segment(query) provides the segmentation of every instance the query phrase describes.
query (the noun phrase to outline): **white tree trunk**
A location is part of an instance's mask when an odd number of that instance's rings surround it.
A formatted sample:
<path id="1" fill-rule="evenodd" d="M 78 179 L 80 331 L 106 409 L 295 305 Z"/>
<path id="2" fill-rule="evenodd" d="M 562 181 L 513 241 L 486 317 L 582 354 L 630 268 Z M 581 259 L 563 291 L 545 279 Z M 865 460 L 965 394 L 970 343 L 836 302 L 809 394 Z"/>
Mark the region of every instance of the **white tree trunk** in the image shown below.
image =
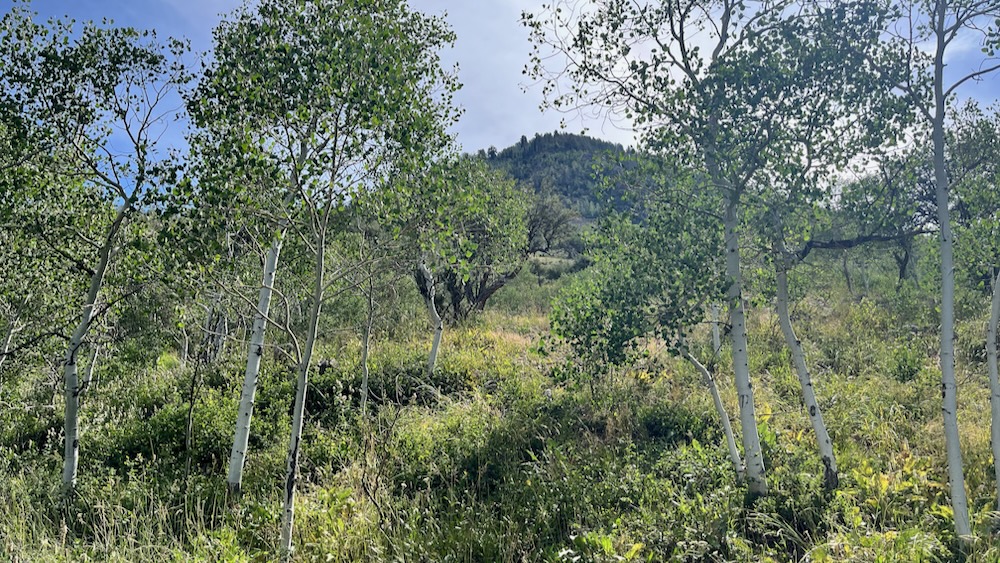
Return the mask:
<path id="1" fill-rule="evenodd" d="M 90 285 L 83 305 L 81 318 L 72 335 L 66 350 L 63 363 L 65 407 L 64 420 L 64 455 L 62 483 L 64 493 L 70 494 L 75 490 L 79 461 L 79 415 L 81 384 L 79 378 L 77 354 L 90 329 L 99 293 L 102 287 L 118 231 L 130 210 L 128 201 L 120 210 L 99 253 L 99 261 L 91 276 Z"/>
<path id="2" fill-rule="evenodd" d="M 721 313 L 719 304 L 711 304 L 712 324 L 712 330 L 711 328 L 713 351 L 713 355 L 716 356 L 720 353 L 722 346 L 720 332 L 720 321 Z"/>
<path id="3" fill-rule="evenodd" d="M 432 345 L 428 361 L 428 377 L 432 376 L 435 369 L 439 352 L 443 331 L 443 322 L 440 316 L 437 312 L 434 303 L 430 302 L 428 306 L 434 330 Z"/>
<path id="4" fill-rule="evenodd" d="M 369 275 L 368 300 L 366 322 L 362 340 L 361 356 L 362 384 L 360 410 L 363 418 L 366 414 L 366 408 L 369 392 L 369 367 L 368 365 L 374 314 L 374 285 L 371 275 Z"/>
<path id="5" fill-rule="evenodd" d="M 186 365 L 188 362 L 189 354 L 190 338 L 185 327 L 182 331 L 181 360 L 182 365 Z"/>
<path id="6" fill-rule="evenodd" d="M 693 364 L 702 376 L 703 383 L 709 390 L 712 396 L 716 411 L 721 420 L 724 433 L 731 460 L 737 477 L 737 481 L 742 483 L 745 476 L 745 470 L 741 456 L 736 443 L 730 420 L 723 403 L 716 384 L 712 375 L 705 366 L 689 353 L 685 353 L 684 357 Z"/>
<path id="7" fill-rule="evenodd" d="M 95 345 L 90 361 L 86 369 L 81 387 L 81 395 L 85 390 L 89 389 L 95 385 L 94 374 L 100 351 L 100 345 Z"/>
<path id="8" fill-rule="evenodd" d="M 262 281 L 248 348 L 247 361 L 233 444 L 229 464 L 227 480 L 228 489 L 235 494 L 240 493 L 247 451 L 256 390 L 264 348 L 264 339 L 282 242 L 282 234 L 279 232 L 265 258 Z"/>
<path id="9" fill-rule="evenodd" d="M 1000 324 L 1000 272 L 999 270 L 993 285 L 991 313 L 988 324 L 986 347 L 989 372 L 991 395 L 991 441 L 997 490 L 997 509 L 1000 510 L 1000 373 L 998 373 L 998 324 Z"/>
<path id="10" fill-rule="evenodd" d="M 435 299 L 435 282 L 432 273 L 422 260 L 419 265 L 421 273 L 424 277 L 426 284 L 427 294 L 425 297 L 425 303 L 428 309 L 429 318 L 434 331 L 432 345 L 428 361 L 428 377 L 432 376 L 436 366 L 438 354 L 443 332 L 443 320 L 436 308 Z"/>
<path id="11" fill-rule="evenodd" d="M 14 337 L 18 331 L 16 318 L 11 318 L 8 322 L 6 334 L 2 346 L 0 349 L 0 375 L 2 375 L 2 368 L 10 354 L 10 350 Z M 0 379 L 0 386 L 2 386 L 2 379 Z"/>
<path id="12" fill-rule="evenodd" d="M 779 265 L 776 270 L 777 284 L 777 310 L 781 327 L 787 344 L 791 352 L 793 361 L 800 383 L 804 403 L 817 439 L 821 458 L 824 465 L 824 484 L 828 490 L 836 489 L 839 485 L 839 478 L 833 446 L 817 401 L 813 385 L 800 342 L 794 332 L 790 318 L 787 273 L 783 266 Z"/>
<path id="13" fill-rule="evenodd" d="M 64 384 L 65 406 L 64 434 L 65 438 L 62 484 L 65 493 L 71 493 L 75 488 L 77 477 L 79 457 L 79 424 L 80 384 L 78 374 L 77 353 L 89 328 L 93 315 L 94 303 L 87 303 L 84 307 L 82 318 L 72 336 L 65 355 L 64 364 Z"/>
<path id="14" fill-rule="evenodd" d="M 211 348 L 209 356 L 206 361 L 210 364 L 217 362 L 223 351 L 225 343 L 229 330 L 227 317 L 220 304 L 221 300 L 221 294 L 216 301 L 215 309 L 217 317 L 217 321 L 215 325 L 211 330 L 213 331 L 213 336 Z"/>
<path id="15" fill-rule="evenodd" d="M 965 487 L 957 414 L 957 387 L 955 373 L 954 340 L 954 297 L 955 287 L 953 249 L 953 238 L 950 221 L 949 196 L 950 187 L 945 162 L 945 131 L 946 101 L 944 93 L 944 52 L 947 40 L 945 33 L 947 1 L 939 0 L 933 19 L 937 42 L 934 63 L 934 91 L 935 109 L 932 122 L 933 153 L 938 224 L 940 229 L 941 285 L 941 323 L 940 360 L 942 375 L 942 406 L 951 498 L 957 535 L 961 537 L 970 535 L 971 531 Z"/>
<path id="16" fill-rule="evenodd" d="M 767 495 L 768 489 L 760 440 L 757 426 L 754 400 L 749 371 L 745 317 L 742 293 L 742 284 L 738 230 L 738 203 L 736 194 L 729 193 L 726 205 L 725 218 L 726 272 L 731 284 L 728 294 L 732 326 L 731 334 L 733 367 L 738 398 L 741 428 L 746 464 L 746 475 L 750 494 L 754 496 Z"/>
<path id="17" fill-rule="evenodd" d="M 294 521 L 294 507 L 299 458 L 306 396 L 308 383 L 308 371 L 316 341 L 319 316 L 321 312 L 324 290 L 324 274 L 325 262 L 324 258 L 325 238 L 321 232 L 317 246 L 317 256 L 312 306 L 309 319 L 308 334 L 297 372 L 296 393 L 292 421 L 292 426 L 287 459 L 280 547 L 280 556 L 282 561 L 287 561 L 291 558 L 292 548 L 292 536 Z"/>

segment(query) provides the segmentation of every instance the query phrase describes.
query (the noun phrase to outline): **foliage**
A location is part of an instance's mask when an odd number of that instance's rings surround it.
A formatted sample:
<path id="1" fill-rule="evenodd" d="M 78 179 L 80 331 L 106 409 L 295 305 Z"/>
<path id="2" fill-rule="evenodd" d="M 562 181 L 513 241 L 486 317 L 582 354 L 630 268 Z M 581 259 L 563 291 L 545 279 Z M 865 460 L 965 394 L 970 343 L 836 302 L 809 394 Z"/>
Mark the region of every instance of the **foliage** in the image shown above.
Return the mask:
<path id="1" fill-rule="evenodd" d="M 493 166 L 505 171 L 512 177 L 522 183 L 533 188 L 535 193 L 544 198 L 555 197 L 562 204 L 587 219 L 596 218 L 605 203 L 599 192 L 601 181 L 595 178 L 595 166 L 608 155 L 622 156 L 626 152 L 623 147 L 587 136 L 556 131 L 551 133 L 537 134 L 531 139 L 524 137 L 516 144 L 498 151 L 494 148 L 479 151 L 477 155 Z"/>
<path id="2" fill-rule="evenodd" d="M 1000 116 L 995 108 L 984 110 L 970 102 L 952 117 L 953 124 L 949 131 L 948 145 L 951 167 L 950 176 L 956 179 L 954 186 L 955 218 L 957 233 L 957 256 L 963 266 L 964 277 L 969 285 L 988 291 L 1000 265 L 1000 199 L 997 192 L 1000 185 L 1000 169 L 996 155 L 1000 152 L 997 139 L 1000 132 Z"/>
<path id="3" fill-rule="evenodd" d="M 216 31 L 217 48 L 183 98 L 192 119 L 191 154 L 172 154 L 160 143 L 159 104 L 191 78 L 179 62 L 185 43 L 107 24 L 36 23 L 26 4 L 16 3 L 0 24 L 0 269 L 0 505 L 0 557 L 18 561 L 269 561 L 290 530 L 289 493 L 298 490 L 296 560 L 747 561 L 997 560 L 995 497 L 982 360 L 983 283 L 997 268 L 996 111 L 969 106 L 950 114 L 943 141 L 958 243 L 957 333 L 962 400 L 958 403 L 974 538 L 956 537 L 941 440 L 936 263 L 943 255 L 928 235 L 937 226 L 928 190 L 935 178 L 927 149 L 880 151 L 910 120 L 889 85 L 926 104 L 927 85 L 898 65 L 929 60 L 894 41 L 875 46 L 887 30 L 883 3 L 559 2 L 525 18 L 540 49 L 530 71 L 552 89 L 568 76 L 576 84 L 547 94 L 555 105 L 608 104 L 636 118 L 647 150 L 640 152 L 578 135 L 546 134 L 471 158 L 452 155 L 455 73 L 441 67 L 440 51 L 455 40 L 442 18 L 415 13 L 403 0 L 267 0 L 237 9 Z M 259 348 L 262 358 L 243 494 L 231 497 L 219 476 L 229 452 L 262 254 L 280 241 L 284 261 L 267 322 L 284 330 Z M 791 272 L 795 321 L 837 453 L 842 488 L 827 490 L 778 319 L 769 309 L 773 249 L 803 262 Z M 730 470 L 727 447 L 698 372 L 676 355 L 691 351 L 719 373 L 753 370 L 754 396 L 719 379 L 722 406 L 760 405 L 742 430 L 758 433 L 771 487 L 767 498 L 748 498 Z M 404 281 L 418 263 L 433 268 L 441 306 L 460 319 L 436 368 L 427 374 L 421 295 Z M 705 306 L 719 302 L 728 284 L 734 316 L 720 330 L 750 329 L 734 362 L 710 349 Z M 75 495 L 64 497 L 55 477 L 72 418 L 62 409 L 73 402 L 82 412 L 82 470 Z M 849 181 L 828 174 L 863 148 L 879 152 L 866 173 Z M 65 361 L 58 359 L 88 283 L 97 319 L 84 318 Z M 544 69 L 545 45 L 577 51 L 562 70 Z M 83 379 L 64 390 L 58 372 L 79 356 Z M 721 262 L 743 242 L 742 262 L 723 276 Z M 709 50 L 689 48 L 692 25 L 709 38 Z M 202 361 L 209 336 L 219 336 L 213 361 Z M 292 433 L 291 456 L 281 444 Z"/>
<path id="4" fill-rule="evenodd" d="M 556 303 L 552 315 L 553 332 L 567 340 L 584 367 L 586 379 L 599 378 L 609 367 L 623 364 L 630 350 L 635 350 L 646 336 L 657 336 L 671 350 L 678 353 L 685 350 L 685 340 L 693 325 L 702 319 L 705 303 L 720 295 L 723 283 L 717 261 L 722 254 L 722 234 L 717 224 L 705 220 L 706 209 L 711 209 L 711 196 L 692 197 L 694 179 L 669 175 L 662 162 L 646 161 L 633 168 L 626 177 L 644 179 L 649 197 L 631 210 L 631 215 L 611 213 L 601 223 L 594 240 L 594 265 L 567 288 Z"/>
<path id="5" fill-rule="evenodd" d="M 816 377 L 840 454 L 843 487 L 831 496 L 823 491 L 806 419 L 795 393 L 780 395 L 768 375 L 760 382 L 765 452 L 773 469 L 774 496 L 747 509 L 726 462 L 726 452 L 698 378 L 685 363 L 657 353 L 605 384 L 610 402 L 594 403 L 586 391 L 559 385 L 549 374 L 563 359 L 561 350 L 531 351 L 545 320 L 532 313 L 530 322 L 492 313 L 479 324 L 458 329 L 449 341 L 435 385 L 441 396 L 424 389 L 420 337 L 384 343 L 373 350 L 371 377 L 401 391 L 375 403 L 375 442 L 368 445 L 355 429 L 358 347 L 353 338 L 318 353 L 338 361 L 314 380 L 303 465 L 306 482 L 300 507 L 301 557 L 353 561 L 417 554 L 430 559 L 466 556 L 491 560 L 607 559 L 676 560 L 810 557 L 818 560 L 949 559 L 956 556 L 941 476 L 940 443 L 925 429 L 937 423 L 934 374 L 899 383 L 890 370 L 901 354 L 930 363 L 934 326 L 917 328 L 921 348 L 892 311 L 869 300 L 857 304 L 843 287 L 832 290 L 804 279 L 800 326 L 808 341 L 845 351 L 868 348 L 867 356 L 843 368 L 829 365 Z M 278 532 L 277 482 L 283 458 L 279 437 L 287 433 L 290 378 L 277 359 L 263 373 L 253 437 L 255 456 L 241 503 L 228 508 L 215 473 L 229 434 L 218 413 L 235 407 L 233 362 L 205 379 L 209 387 L 197 410 L 199 465 L 187 497 L 178 496 L 179 426 L 187 368 L 167 357 L 138 376 L 107 378 L 89 399 L 92 443 L 85 459 L 105 468 L 82 477 L 77 519 L 60 541 L 60 515 L 45 508 L 55 492 L 44 468 L 58 463 L 58 447 L 31 440 L 47 431 L 5 424 L 0 499 L 18 509 L 1 518 L 5 555 L 33 559 L 174 560 L 269 557 Z M 971 431 L 982 420 L 978 405 L 989 393 L 976 384 L 961 414 L 971 442 L 970 491 L 988 505 L 991 492 L 984 434 Z M 754 365 L 782 365 L 783 344 L 770 317 L 752 316 Z M 971 561 L 991 561 L 986 520 L 981 520 L 984 543 L 970 548 Z M 893 294 L 892 263 L 882 274 L 888 283 L 872 285 Z M 725 401 L 735 401 L 731 386 L 725 386 Z M 707 335 L 695 329 L 691 346 Z M 362 452 L 374 463 L 365 470 Z M 18 420 L 5 409 L 4 421 Z"/>
<path id="6" fill-rule="evenodd" d="M 440 309 L 453 320 L 464 320 L 473 312 L 482 312 L 490 298 L 500 289 L 519 274 L 531 250 L 528 220 L 533 198 L 509 177 L 477 160 L 463 157 L 448 170 L 443 193 L 459 194 L 458 200 L 446 201 L 425 218 L 435 218 L 438 213 L 447 217 L 438 218 L 425 227 L 432 233 L 422 244 L 433 244 L 425 254 L 434 280 L 425 280 L 420 272 L 414 275 L 418 286 L 425 298 L 429 295 L 427 284 L 432 283 L 441 287 L 434 296 Z"/>

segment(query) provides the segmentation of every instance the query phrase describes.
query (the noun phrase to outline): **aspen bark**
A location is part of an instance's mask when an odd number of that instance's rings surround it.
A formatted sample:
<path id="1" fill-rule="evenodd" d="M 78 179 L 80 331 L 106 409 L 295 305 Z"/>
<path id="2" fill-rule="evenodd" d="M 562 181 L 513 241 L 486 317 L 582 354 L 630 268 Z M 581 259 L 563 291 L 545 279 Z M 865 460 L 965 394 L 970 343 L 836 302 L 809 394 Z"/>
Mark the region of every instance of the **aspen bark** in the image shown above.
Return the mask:
<path id="1" fill-rule="evenodd" d="M 704 365 L 689 353 L 685 353 L 684 357 L 693 364 L 702 376 L 703 383 L 709 390 L 712 396 L 714 405 L 718 415 L 720 417 L 731 460 L 732 461 L 738 482 L 743 482 L 745 475 L 745 470 L 741 456 L 737 446 L 729 417 L 726 411 L 713 376 Z"/>
<path id="2" fill-rule="evenodd" d="M 82 389 L 79 377 L 77 353 L 90 329 L 99 292 L 103 284 L 103 279 L 107 269 L 111 248 L 109 243 L 102 251 L 100 261 L 92 276 L 90 285 L 83 308 L 81 318 L 71 337 L 69 344 L 66 350 L 63 364 L 64 378 L 65 411 L 64 430 L 64 456 L 62 482 L 64 493 L 71 493 L 75 489 L 79 462 L 79 418 L 80 396 Z"/>
<path id="3" fill-rule="evenodd" d="M 210 352 L 206 362 L 210 364 L 217 362 L 224 349 L 225 341 L 228 336 L 229 331 L 228 320 L 224 312 L 218 304 L 221 300 L 221 296 L 216 302 L 216 309 L 217 321 L 213 329 L 213 338 Z"/>
<path id="4" fill-rule="evenodd" d="M 945 163 L 945 131 L 946 101 L 944 91 L 944 53 L 947 42 L 945 33 L 947 1 L 938 0 L 933 18 L 933 22 L 937 43 L 934 59 L 934 94 L 935 106 L 932 122 L 933 158 L 937 215 L 940 232 L 941 314 L 940 361 L 942 376 L 942 407 L 950 491 L 957 536 L 963 537 L 971 534 L 957 417 L 957 386 L 955 374 L 954 340 L 954 300 L 955 286 L 953 248 L 953 237 L 950 220 L 949 197 L 950 186 Z"/>
<path id="5" fill-rule="evenodd" d="M 0 348 L 0 375 L 2 375 L 2 368 L 9 356 L 14 337 L 18 331 L 16 324 L 16 318 L 8 320 L 6 335 L 3 341 L 2 348 Z M 0 377 L 0 388 L 2 388 L 3 381 Z"/>
<path id="6" fill-rule="evenodd" d="M 731 325 L 732 361 L 738 400 L 740 422 L 749 497 L 767 496 L 768 486 L 757 424 L 753 391 L 750 379 L 745 315 L 742 290 L 741 260 L 738 234 L 740 190 L 723 175 L 713 146 L 710 142 L 704 150 L 705 164 L 711 178 L 716 187 L 725 193 L 724 233 L 726 274 L 731 284 L 727 293 Z M 710 126 L 714 131 L 718 128 L 717 118 L 712 115 Z"/>
<path id="7" fill-rule="evenodd" d="M 425 280 L 427 292 L 425 296 L 425 303 L 428 309 L 429 318 L 434 331 L 432 345 L 428 361 L 428 376 L 432 376 L 435 369 L 440 345 L 443 332 L 443 320 L 436 308 L 435 299 L 435 285 L 433 274 L 422 260 L 419 265 L 419 269 Z"/>
<path id="8" fill-rule="evenodd" d="M 998 325 L 1000 325 L 1000 269 L 993 285 L 991 305 L 991 312 L 988 324 L 986 346 L 989 373 L 991 396 L 991 442 L 997 490 L 997 510 L 1000 510 L 1000 374 L 998 368 Z"/>
<path id="9" fill-rule="evenodd" d="M 325 261 L 324 256 L 325 236 L 321 230 L 317 243 L 317 254 L 312 304 L 310 313 L 307 340 L 297 370 L 296 393 L 292 421 L 292 426 L 287 459 L 280 547 L 280 556 L 282 561 L 290 561 L 292 550 L 292 535 L 294 523 L 294 507 L 305 404 L 308 382 L 308 373 L 317 336 L 318 322 L 321 311 L 324 291 L 324 275 Z"/>
<path id="10" fill-rule="evenodd" d="M 711 337 L 712 335 L 713 355 L 717 356 L 721 350 L 720 322 L 721 313 L 719 304 L 712 304 L 711 308 L 712 320 Z"/>
<path id="11" fill-rule="evenodd" d="M 79 376 L 77 354 L 91 327 L 98 297 L 110 262 L 119 230 L 132 210 L 133 200 L 129 199 L 120 207 L 98 254 L 98 263 L 91 276 L 90 283 L 83 305 L 81 317 L 71 337 L 65 353 L 63 364 L 65 408 L 64 419 L 64 454 L 62 478 L 63 494 L 73 494 L 76 485 L 79 462 L 79 414 L 81 387 Z"/>
<path id="12" fill-rule="evenodd" d="M 736 194 L 730 193 L 726 205 L 725 217 L 726 271 L 731 283 L 728 295 L 732 326 L 731 332 L 733 365 L 738 399 L 742 438 L 745 454 L 746 474 L 750 495 L 755 496 L 767 495 L 768 487 L 757 424 L 753 393 L 749 371 L 745 317 L 742 290 L 741 264 L 738 237 L 738 204 Z"/>
<path id="13" fill-rule="evenodd" d="M 366 408 L 369 392 L 369 365 L 368 365 L 374 314 L 374 284 L 370 275 L 369 278 L 367 312 L 365 328 L 362 340 L 361 356 L 362 386 L 360 404 L 360 410 L 363 418 L 366 413 Z"/>
<path id="14" fill-rule="evenodd" d="M 282 233 L 279 232 L 265 258 L 262 280 L 257 308 L 255 314 L 248 347 L 247 360 L 233 444 L 228 468 L 227 487 L 233 494 L 240 494 L 247 451 L 256 390 L 264 348 L 264 339 L 282 242 Z"/>
<path id="15" fill-rule="evenodd" d="M 190 339 L 187 333 L 187 329 L 182 329 L 182 334 L 183 336 L 181 350 L 181 362 L 184 366 L 188 363 L 189 353 Z"/>
<path id="16" fill-rule="evenodd" d="M 64 456 L 62 482 L 64 493 L 72 493 L 76 485 L 79 460 L 79 424 L 80 386 L 77 362 L 77 353 L 89 328 L 93 315 L 94 303 L 89 301 L 84 307 L 81 320 L 71 338 L 64 360 L 64 393 L 65 399 L 64 442 Z"/>
<path id="17" fill-rule="evenodd" d="M 432 376 L 436 367 L 443 331 L 443 320 L 437 312 L 435 304 L 431 301 L 428 305 L 432 323 L 434 328 L 434 332 L 431 349 L 428 361 L 428 376 Z"/>
<path id="18" fill-rule="evenodd" d="M 84 391 L 90 389 L 95 384 L 94 377 L 95 369 L 99 356 L 101 345 L 95 345 L 89 362 L 85 371 L 80 391 L 82 396 Z"/>
<path id="19" fill-rule="evenodd" d="M 839 487 L 839 478 L 835 456 L 831 439 L 823 419 L 822 413 L 817 401 L 812 381 L 800 342 L 794 332 L 789 313 L 789 303 L 787 273 L 783 265 L 779 264 L 776 270 L 777 284 L 777 309 L 779 320 L 784 337 L 791 352 L 794 365 L 799 379 L 805 406 L 817 439 L 819 451 L 824 467 L 824 485 L 829 491 Z"/>

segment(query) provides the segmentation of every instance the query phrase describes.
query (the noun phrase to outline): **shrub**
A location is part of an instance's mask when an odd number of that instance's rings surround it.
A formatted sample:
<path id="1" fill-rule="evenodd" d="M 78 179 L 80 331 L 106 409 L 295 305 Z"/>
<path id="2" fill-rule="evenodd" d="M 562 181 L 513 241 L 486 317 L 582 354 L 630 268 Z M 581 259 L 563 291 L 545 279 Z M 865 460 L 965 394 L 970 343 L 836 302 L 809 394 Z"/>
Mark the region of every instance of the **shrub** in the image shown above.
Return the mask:
<path id="1" fill-rule="evenodd" d="M 898 346 L 892 349 L 890 354 L 888 374 L 897 381 L 905 383 L 913 381 L 918 375 L 923 367 L 926 356 L 919 347 L 912 346 Z"/>

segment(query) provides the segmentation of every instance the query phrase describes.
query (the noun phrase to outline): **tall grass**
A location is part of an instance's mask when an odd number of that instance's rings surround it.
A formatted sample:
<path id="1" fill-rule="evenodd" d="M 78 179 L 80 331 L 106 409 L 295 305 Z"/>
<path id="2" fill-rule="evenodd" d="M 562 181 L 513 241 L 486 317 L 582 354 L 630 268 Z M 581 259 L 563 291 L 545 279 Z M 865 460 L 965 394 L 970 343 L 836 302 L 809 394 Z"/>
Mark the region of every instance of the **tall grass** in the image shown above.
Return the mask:
<path id="1" fill-rule="evenodd" d="M 835 275 L 802 275 L 794 314 L 839 459 L 842 487 L 833 492 L 823 490 L 821 465 L 777 323 L 766 306 L 756 306 L 750 320 L 750 349 L 764 451 L 774 493 L 749 505 L 732 472 L 712 402 L 691 368 L 652 344 L 633 366 L 607 374 L 595 391 L 552 376 L 567 352 L 547 336 L 546 302 L 560 282 L 541 283 L 527 274 L 496 296 L 496 307 L 482 317 L 446 330 L 439 370 L 430 378 L 423 372 L 430 340 L 419 326 L 377 339 L 373 350 L 370 415 L 363 420 L 358 413 L 360 378 L 358 344 L 348 335 L 329 339 L 319 351 L 327 366 L 313 378 L 306 426 L 301 500 L 296 512 L 295 559 L 305 561 L 993 561 L 1000 559 L 989 443 L 986 380 L 973 343 L 962 345 L 960 411 L 968 486 L 978 540 L 964 551 L 953 535 L 946 486 L 933 320 L 922 307 L 928 290 L 906 284 L 898 295 L 887 271 L 868 273 L 869 295 L 851 294 Z M 238 356 L 209 375 L 195 410 L 194 474 L 183 482 L 183 425 L 189 368 L 165 356 L 156 365 L 108 380 L 85 400 L 84 452 L 78 496 L 67 502 L 58 493 L 60 407 L 0 411 L 0 558 L 15 561 L 271 561 L 276 555 L 283 463 L 291 390 L 289 368 L 272 359 L 262 377 L 243 497 L 227 498 L 222 473 L 236 400 Z M 725 352 L 713 362 L 726 406 L 735 413 L 736 400 Z M 964 317 L 959 336 L 972 342 L 981 318 Z M 708 326 L 691 337 L 697 354 L 708 353 Z"/>

